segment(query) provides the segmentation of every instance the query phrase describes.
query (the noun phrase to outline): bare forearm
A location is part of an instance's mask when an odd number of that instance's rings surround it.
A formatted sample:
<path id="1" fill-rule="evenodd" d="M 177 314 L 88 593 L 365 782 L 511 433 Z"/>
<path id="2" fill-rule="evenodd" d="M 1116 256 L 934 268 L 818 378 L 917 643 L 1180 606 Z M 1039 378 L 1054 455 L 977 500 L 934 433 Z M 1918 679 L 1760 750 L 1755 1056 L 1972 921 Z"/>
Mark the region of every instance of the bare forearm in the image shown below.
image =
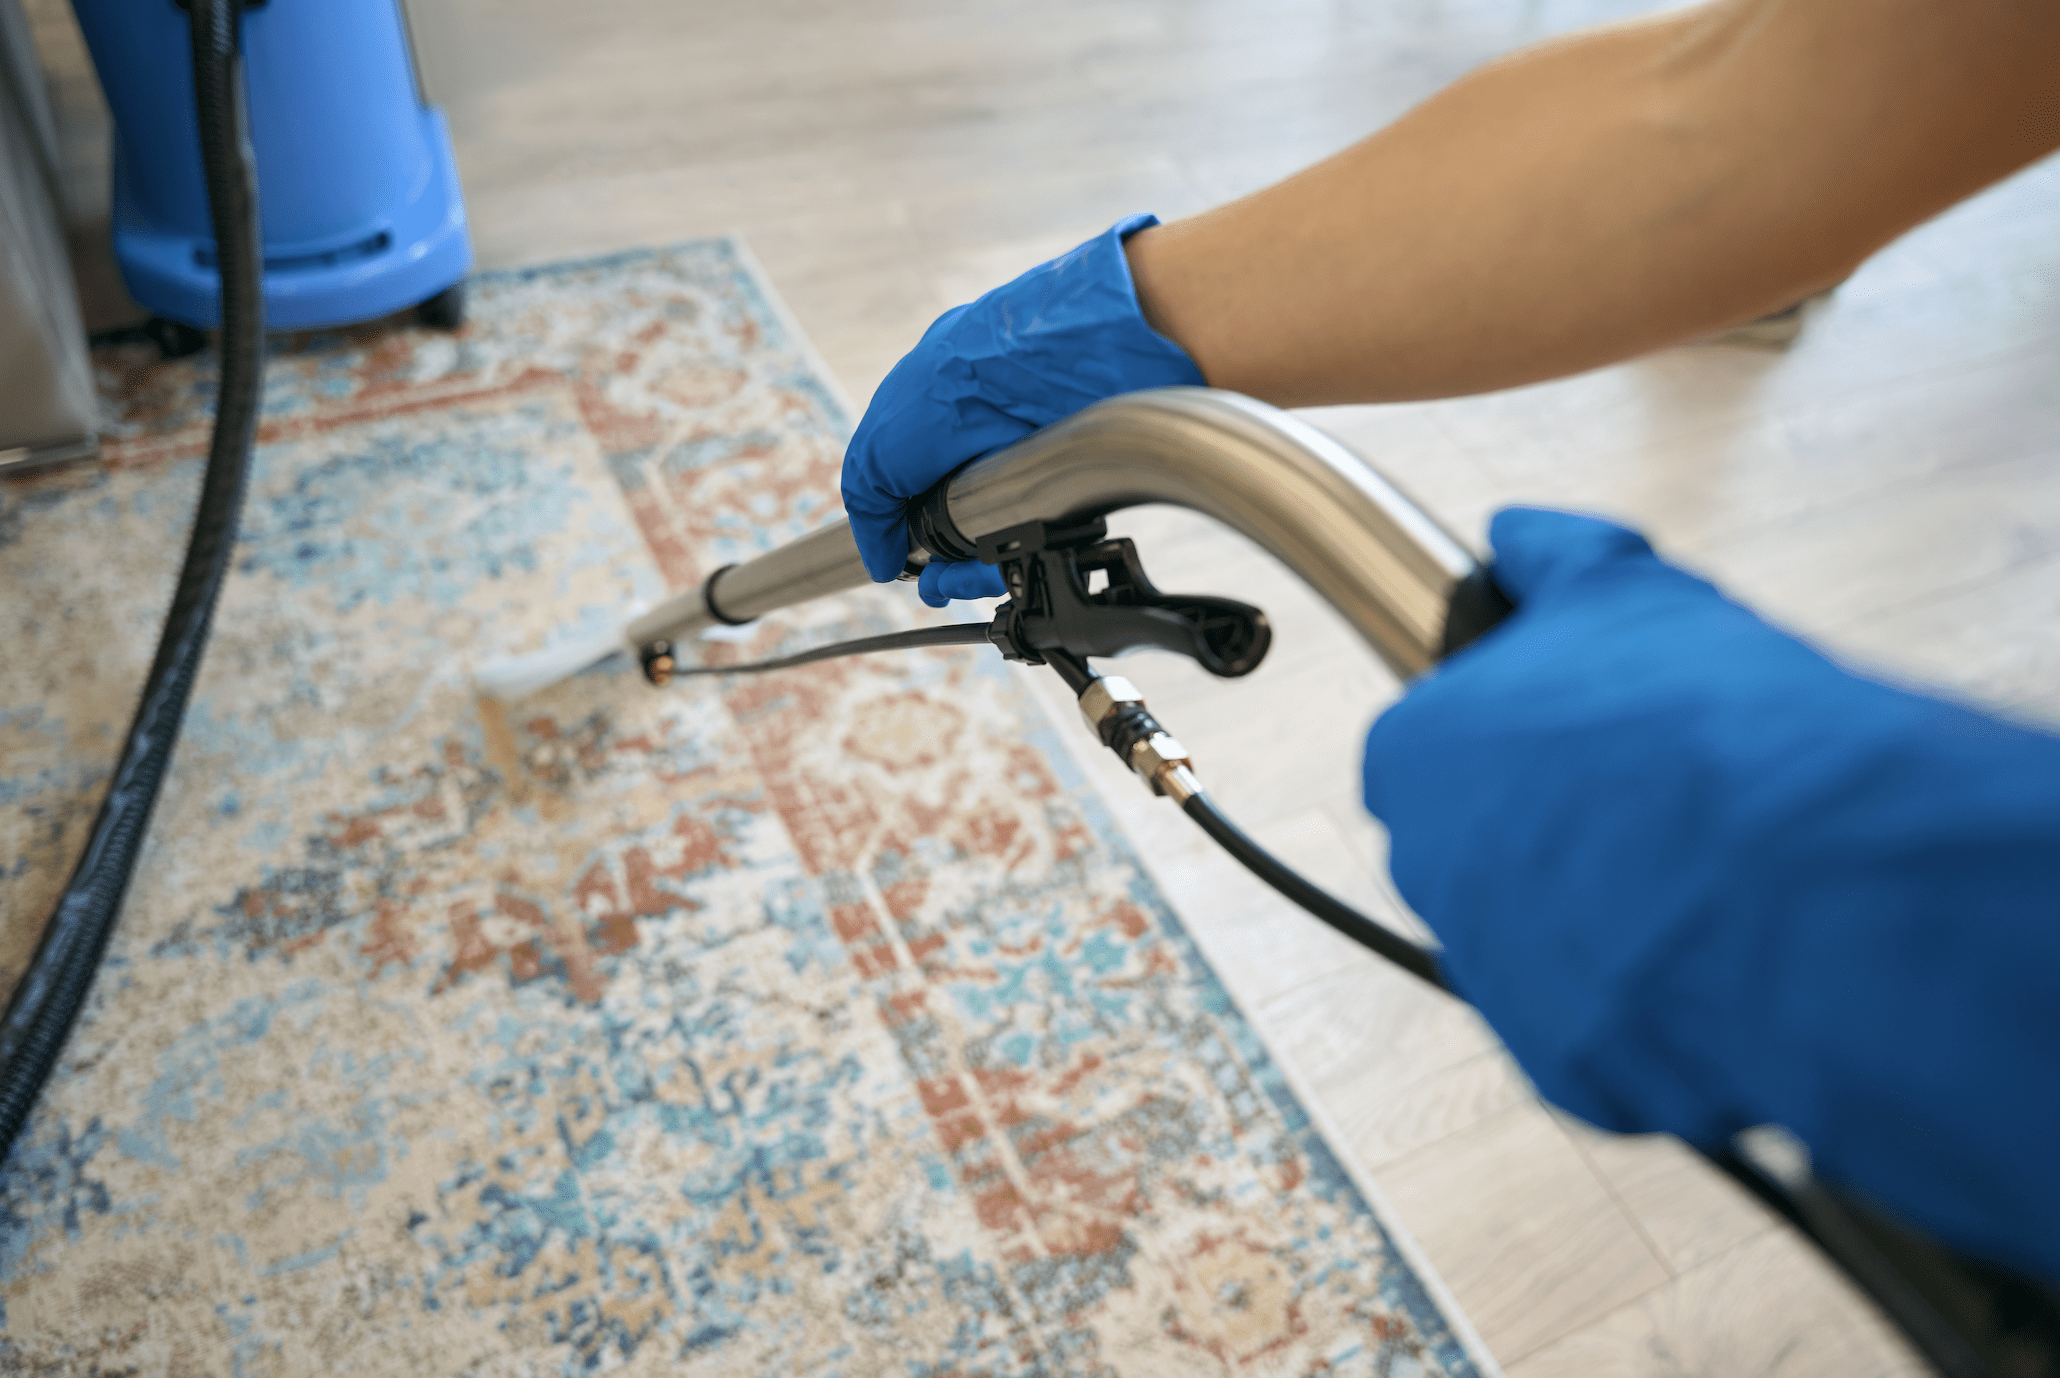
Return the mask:
<path id="1" fill-rule="evenodd" d="M 1837 282 L 1877 247 L 1923 219 L 2060 144 L 2060 5 L 2034 0 L 1725 0 L 1528 49 L 1470 75 L 1382 132 L 1287 181 L 1207 214 L 1135 235 L 1128 254 L 1148 319 L 1192 354 L 1210 382 L 1286 405 L 1420 398 L 1489 390 L 1584 370 L 1751 318 Z"/>

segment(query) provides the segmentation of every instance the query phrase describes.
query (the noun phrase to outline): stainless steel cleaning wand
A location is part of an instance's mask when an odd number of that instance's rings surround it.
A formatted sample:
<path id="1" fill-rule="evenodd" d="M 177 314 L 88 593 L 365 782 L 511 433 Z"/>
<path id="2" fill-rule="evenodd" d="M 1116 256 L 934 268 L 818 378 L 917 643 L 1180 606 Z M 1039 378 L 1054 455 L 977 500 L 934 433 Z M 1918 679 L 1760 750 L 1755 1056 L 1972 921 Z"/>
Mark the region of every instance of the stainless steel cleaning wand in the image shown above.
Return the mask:
<path id="1" fill-rule="evenodd" d="M 1164 502 L 1204 512 L 1254 539 L 1330 601 L 1399 678 L 1411 679 L 1497 623 L 1511 607 L 1469 550 L 1344 447 L 1289 415 L 1232 393 L 1180 388 L 1128 394 L 1098 404 L 961 469 L 911 507 L 910 574 L 931 558 L 982 559 L 1000 566 L 1011 595 L 991 627 L 926 628 L 745 666 L 699 668 L 688 673 L 756 672 L 875 648 L 989 639 L 1008 657 L 1052 665 L 1072 688 L 1089 729 L 1153 789 L 1176 803 L 1255 874 L 1316 917 L 1418 976 L 1447 989 L 1436 955 L 1343 905 L 1275 860 L 1224 816 L 1202 787 L 1186 748 L 1156 720 L 1127 679 L 1100 676 L 1086 660 L 1122 643 L 1179 649 L 1219 675 L 1245 674 L 1263 656 L 1270 634 L 1259 610 L 1218 598 L 1167 599 L 1152 589 L 1127 541 L 1106 541 L 1100 518 L 1127 507 Z M 1738 1144 L 1707 1155 L 1711 1162 L 1816 1241 L 1948 1378 L 1996 1378 L 1970 1334 L 2029 1373 L 2053 1371 L 2023 1320 L 2043 1304 L 2021 1280 L 1954 1256 L 1835 1188 L 1766 1164 L 1742 1135 Z M 634 622 L 626 635 L 655 683 L 671 675 L 673 644 L 715 624 L 746 622 L 784 607 L 869 582 L 847 524 L 842 522 L 733 568 Z M 1086 594 L 1079 577 L 1087 566 L 1126 580 L 1124 600 Z"/>
<path id="2" fill-rule="evenodd" d="M 979 558 L 983 541 L 1027 523 L 1087 520 L 1135 506 L 1164 502 L 1205 513 L 1242 532 L 1282 561 L 1341 612 L 1385 663 L 1405 680 L 1423 672 L 1461 638 L 1492 624 L 1502 609 L 1469 550 L 1364 462 L 1320 431 L 1277 409 L 1233 393 L 1200 388 L 1168 388 L 1108 399 L 959 470 L 918 506 L 911 519 L 911 572 L 932 558 Z M 676 597 L 633 622 L 626 635 L 649 671 L 670 669 L 673 646 L 714 625 L 745 623 L 782 608 L 870 582 L 847 524 L 841 521 L 765 555 L 715 572 L 700 589 Z"/>

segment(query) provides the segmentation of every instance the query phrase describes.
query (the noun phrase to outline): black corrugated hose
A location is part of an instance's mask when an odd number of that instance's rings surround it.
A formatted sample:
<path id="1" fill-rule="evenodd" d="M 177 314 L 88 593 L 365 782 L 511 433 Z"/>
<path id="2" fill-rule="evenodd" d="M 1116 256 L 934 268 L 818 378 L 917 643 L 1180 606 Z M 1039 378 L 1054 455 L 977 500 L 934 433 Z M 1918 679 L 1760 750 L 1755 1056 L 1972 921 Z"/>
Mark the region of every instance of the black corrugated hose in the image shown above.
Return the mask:
<path id="1" fill-rule="evenodd" d="M 240 0 L 190 0 L 192 63 L 203 160 L 221 274 L 220 365 L 216 413 L 207 469 L 185 560 L 138 708 L 83 853 L 0 1024 L 0 1162 L 10 1151 L 61 1051 L 92 983 L 123 901 L 203 655 L 214 610 L 234 546 L 259 406 L 264 347 L 261 242 L 238 39 Z"/>

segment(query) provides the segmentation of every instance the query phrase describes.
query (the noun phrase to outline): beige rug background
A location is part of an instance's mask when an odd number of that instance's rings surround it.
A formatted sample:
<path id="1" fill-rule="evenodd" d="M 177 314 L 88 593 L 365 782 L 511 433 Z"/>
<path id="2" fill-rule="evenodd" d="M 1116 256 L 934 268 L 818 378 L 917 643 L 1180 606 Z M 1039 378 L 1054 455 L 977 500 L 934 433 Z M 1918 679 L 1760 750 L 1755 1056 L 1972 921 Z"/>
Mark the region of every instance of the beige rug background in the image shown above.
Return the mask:
<path id="1" fill-rule="evenodd" d="M 368 329 L 297 341 L 275 359 L 236 573 L 132 895 L 86 1016 L 0 1184 L 0 1359 L 22 1371 L 543 1373 L 699 1371 L 760 1374 L 1473 1374 L 1464 1346 L 1053 738 L 1015 669 L 982 650 L 920 652 L 654 693 L 617 661 L 498 714 L 470 696 L 467 665 L 587 625 L 829 520 L 849 414 L 735 241 L 715 240 L 483 278 L 460 336 Z M 106 466 L 13 482 L 0 497 L 0 569 L 16 648 L 0 671 L 0 840 L 12 862 L 0 929 L 17 970 L 80 842 L 150 648 L 192 503 L 205 434 L 207 366 L 119 346 L 99 359 L 116 430 Z M 750 652 L 909 624 L 921 611 L 904 588 L 813 604 L 751 633 Z"/>

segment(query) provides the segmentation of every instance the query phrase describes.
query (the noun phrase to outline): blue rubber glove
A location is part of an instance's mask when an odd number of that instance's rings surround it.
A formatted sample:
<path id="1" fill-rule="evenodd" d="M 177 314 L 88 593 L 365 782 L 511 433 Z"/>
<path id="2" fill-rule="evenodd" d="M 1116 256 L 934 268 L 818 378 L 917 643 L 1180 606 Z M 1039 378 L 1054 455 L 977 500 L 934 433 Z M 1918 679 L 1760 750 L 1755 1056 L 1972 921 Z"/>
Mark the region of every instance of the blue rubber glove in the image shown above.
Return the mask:
<path id="1" fill-rule="evenodd" d="M 1006 591 L 999 568 L 977 561 L 948 561 L 934 560 L 924 566 L 918 580 L 918 594 L 923 602 L 933 608 L 943 608 L 955 599 L 976 599 L 1002 596 Z"/>
<path id="2" fill-rule="evenodd" d="M 1418 683 L 1371 729 L 1365 763 L 1366 804 L 1391 830 L 1393 875 L 1403 895 L 1441 938 L 1453 986 L 1480 1008 L 1546 1097 L 1597 1125 L 1621 1132 L 1666 1131 L 1708 1147 L 1755 1123 L 1783 1123 L 1811 1147 L 1817 1169 L 1967 1253 L 2056 1281 L 2060 1274 L 2060 738 L 1854 676 L 1656 556 L 1639 534 L 1592 518 L 1513 508 L 1492 523 L 1497 577 L 1518 605 L 1506 622 Z"/>
<path id="3" fill-rule="evenodd" d="M 1069 252 L 940 317 L 879 386 L 847 449 L 842 479 L 843 498 L 862 557 L 874 581 L 885 582 L 901 574 L 907 555 L 906 504 L 956 468 L 1109 396 L 1152 387 L 1203 384 L 1201 372 L 1180 347 L 1152 330 L 1141 314 L 1122 244 L 1131 234 L 1159 222 L 1151 215 L 1135 215 Z M 1004 592 L 998 570 L 982 564 L 937 562 L 926 568 L 918 585 L 924 602 L 941 607 L 953 597 L 997 597 Z"/>

